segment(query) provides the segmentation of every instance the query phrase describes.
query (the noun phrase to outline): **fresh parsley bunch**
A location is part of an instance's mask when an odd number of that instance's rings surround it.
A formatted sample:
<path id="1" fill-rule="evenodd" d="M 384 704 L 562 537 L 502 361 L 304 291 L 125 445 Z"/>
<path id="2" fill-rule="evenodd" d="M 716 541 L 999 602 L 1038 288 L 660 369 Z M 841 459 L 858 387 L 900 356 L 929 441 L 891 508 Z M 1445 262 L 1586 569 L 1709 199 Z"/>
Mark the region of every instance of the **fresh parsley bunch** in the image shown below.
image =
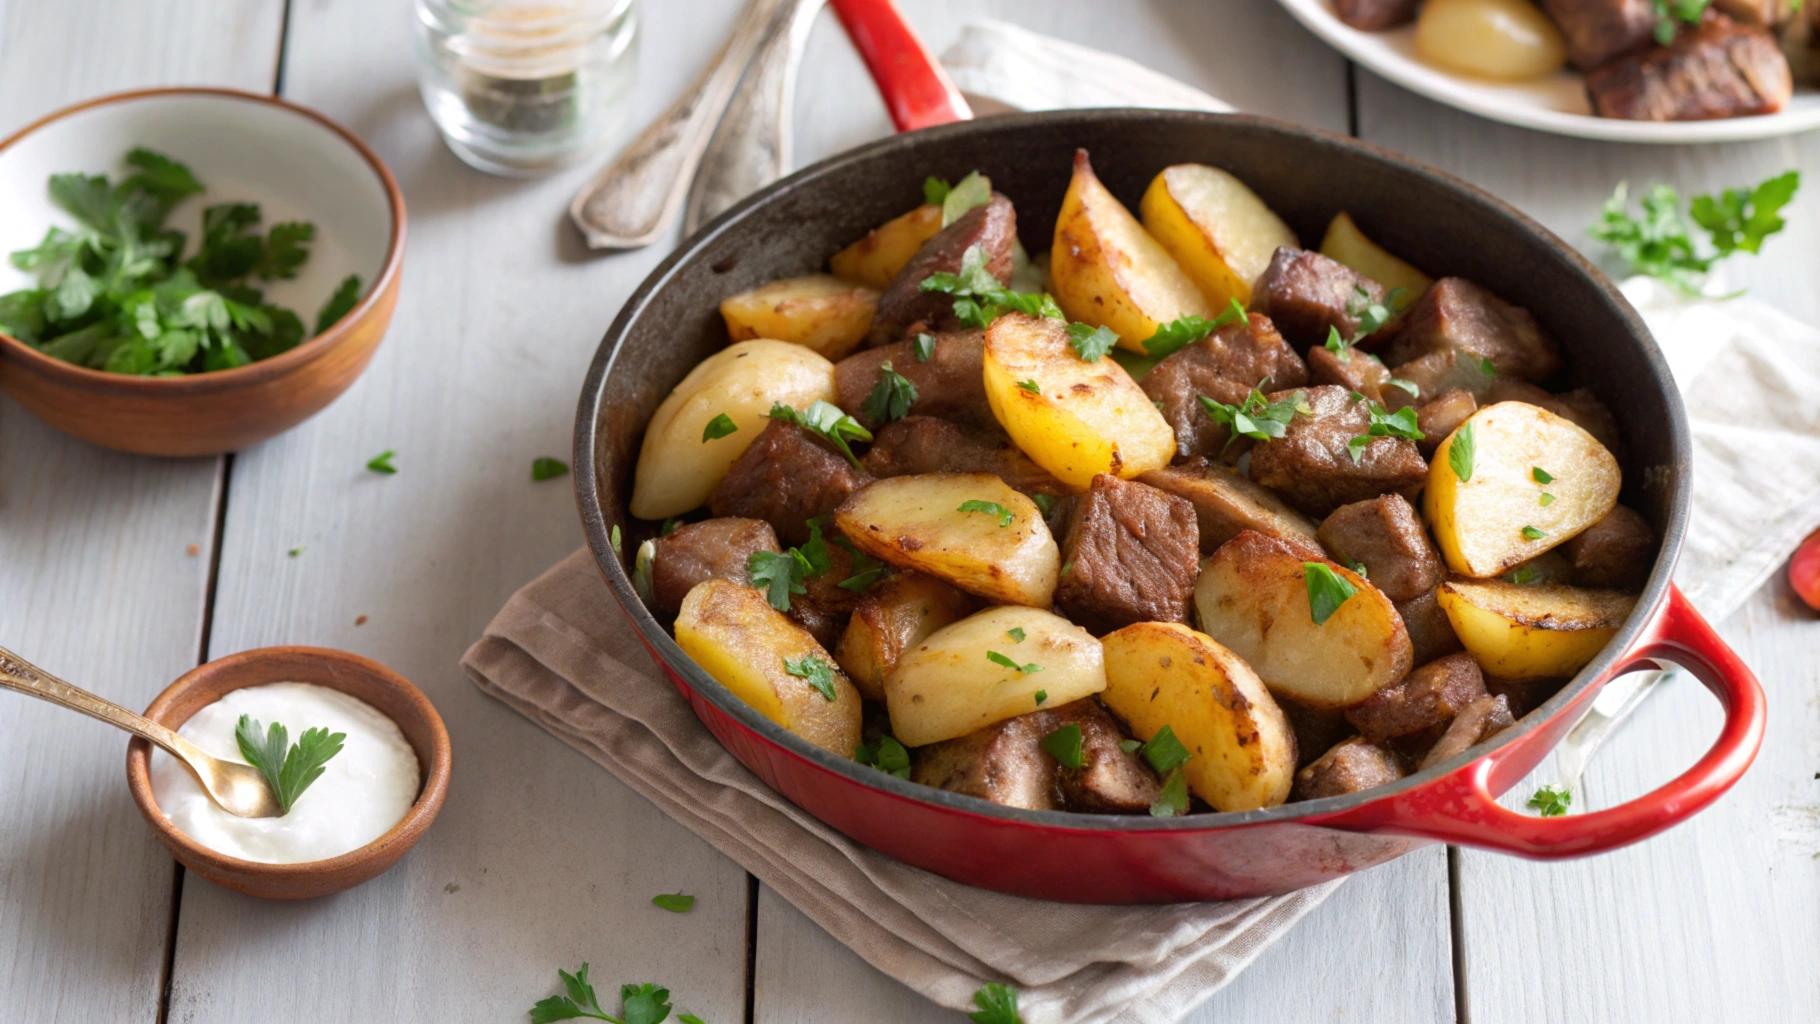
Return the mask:
<path id="1" fill-rule="evenodd" d="M 1612 246 L 1633 271 L 1661 279 L 1687 295 L 1700 295 L 1707 274 L 1717 262 L 1738 252 L 1759 253 L 1765 240 L 1783 229 L 1786 223 L 1779 213 L 1794 197 L 1800 185 L 1800 172 L 1791 170 L 1748 189 L 1726 189 L 1721 194 L 1697 196 L 1691 201 L 1689 213 L 1695 225 L 1709 232 L 1709 244 L 1701 246 L 1682 217 L 1680 196 L 1674 188 L 1660 183 L 1652 186 L 1640 200 L 1640 216 L 1632 216 L 1627 183 L 1621 182 L 1602 208 L 1600 220 L 1590 229 L 1591 236 Z"/>
<path id="2" fill-rule="evenodd" d="M 558 969 L 566 993 L 538 1001 L 529 1012 L 531 1024 L 548 1024 L 552 1022 L 575 1019 L 595 1019 L 617 1024 L 659 1024 L 668 1018 L 672 1008 L 669 990 L 650 983 L 621 985 L 621 1016 L 611 1016 L 601 1007 L 588 977 L 589 965 L 585 962 L 574 975 Z M 684 1024 L 701 1024 L 699 1018 L 683 1013 L 677 1019 Z"/>

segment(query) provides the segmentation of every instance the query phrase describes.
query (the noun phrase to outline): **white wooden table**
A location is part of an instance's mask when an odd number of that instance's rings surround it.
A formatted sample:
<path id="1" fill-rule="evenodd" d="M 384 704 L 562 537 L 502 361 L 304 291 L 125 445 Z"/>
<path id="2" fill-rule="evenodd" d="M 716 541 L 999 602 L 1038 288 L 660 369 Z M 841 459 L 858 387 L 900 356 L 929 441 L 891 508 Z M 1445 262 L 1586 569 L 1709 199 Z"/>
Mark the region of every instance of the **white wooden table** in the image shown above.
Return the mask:
<path id="1" fill-rule="evenodd" d="M 0 400 L 0 642 L 123 703 L 139 706 L 193 664 L 249 647 L 293 642 L 342 647 L 379 659 L 416 681 L 442 709 L 458 755 L 451 794 L 437 826 L 408 858 L 381 879 L 340 896 L 294 905 L 261 903 L 183 875 L 140 822 L 123 786 L 121 735 L 26 699 L 0 698 L 0 747 L 14 766 L 0 792 L 0 1019 L 36 1022 L 518 1021 L 563 968 L 591 960 L 597 982 L 656 980 L 710 1024 L 959 1021 L 863 964 L 782 900 L 573 751 L 471 687 L 456 662 L 512 590 L 581 543 L 568 482 L 530 483 L 533 457 L 566 454 L 581 371 L 618 306 L 666 248 L 602 258 L 587 257 L 561 213 L 584 170 L 531 184 L 471 172 L 442 147 L 417 98 L 404 0 L 0 0 L 0 135 L 62 104 L 129 87 L 185 82 L 276 92 L 342 120 L 376 148 L 401 181 L 412 215 L 403 294 L 390 334 L 367 374 L 329 410 L 281 438 L 225 458 L 167 462 L 112 454 L 68 439 Z M 1191 1021 L 1797 1021 L 1820 1010 L 1820 626 L 1778 579 L 1721 626 L 1771 695 L 1770 733 L 1752 774 L 1711 810 L 1667 836 L 1601 858 L 1552 866 L 1434 847 L 1355 878 Z M 1575 243 L 1616 180 L 1667 180 L 1693 192 L 1753 182 L 1794 165 L 1820 171 L 1820 136 L 1696 149 L 1601 145 L 1499 127 L 1421 100 L 1350 66 L 1266 1 L 904 0 L 907 15 L 938 52 L 968 17 L 988 15 L 1128 55 L 1251 110 L 1355 134 L 1446 168 L 1514 202 Z M 1717 705 L 1689 680 L 1646 707 L 1591 768 L 1581 798 L 1600 807 L 1643 792 L 1689 765 L 1717 733 Z M 888 132 L 883 107 L 830 14 L 811 44 L 799 100 L 798 165 Z M 665 107 L 723 40 L 738 0 L 646 0 L 636 124 Z M 1770 256 L 1737 266 L 1757 293 L 1812 323 L 1820 318 L 1820 197 L 1804 194 Z M 682 890 L 700 897 L 686 917 L 652 908 L 651 895 Z M 395 477 L 368 474 L 363 463 L 385 448 L 397 450 Z"/>

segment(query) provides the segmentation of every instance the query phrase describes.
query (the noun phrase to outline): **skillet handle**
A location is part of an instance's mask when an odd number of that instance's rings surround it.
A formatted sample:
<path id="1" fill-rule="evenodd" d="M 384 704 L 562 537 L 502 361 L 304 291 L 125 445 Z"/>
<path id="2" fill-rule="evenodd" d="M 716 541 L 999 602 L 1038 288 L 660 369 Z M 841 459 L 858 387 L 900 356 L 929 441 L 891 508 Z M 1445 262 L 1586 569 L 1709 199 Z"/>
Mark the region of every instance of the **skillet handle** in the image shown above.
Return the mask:
<path id="1" fill-rule="evenodd" d="M 1606 678 L 1647 666 L 1658 658 L 1677 663 L 1697 676 L 1719 699 L 1725 711 L 1725 723 L 1714 746 L 1691 768 L 1656 790 L 1614 807 L 1590 813 L 1544 818 L 1509 810 L 1498 803 L 1491 782 L 1499 767 L 1495 755 L 1481 758 L 1428 786 L 1406 793 L 1371 830 L 1401 833 L 1544 860 L 1564 859 L 1609 851 L 1663 832 L 1708 806 L 1734 784 L 1754 760 L 1765 733 L 1766 697 L 1754 674 L 1677 589 L 1672 586 L 1663 607 L 1637 644 Z"/>
<path id="2" fill-rule="evenodd" d="M 899 132 L 970 119 L 974 116 L 965 99 L 905 20 L 892 0 L 832 0 L 833 8 L 874 79 Z"/>

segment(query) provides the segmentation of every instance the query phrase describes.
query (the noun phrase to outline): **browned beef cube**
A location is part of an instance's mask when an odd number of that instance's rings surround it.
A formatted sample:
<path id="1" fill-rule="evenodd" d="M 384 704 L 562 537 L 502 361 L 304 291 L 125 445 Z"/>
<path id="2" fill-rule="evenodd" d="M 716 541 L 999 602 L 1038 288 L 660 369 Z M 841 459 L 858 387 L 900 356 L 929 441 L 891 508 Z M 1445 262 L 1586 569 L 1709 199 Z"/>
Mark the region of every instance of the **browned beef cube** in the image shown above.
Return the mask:
<path id="1" fill-rule="evenodd" d="M 1485 681 L 1488 692 L 1494 696 L 1504 697 L 1511 714 L 1520 719 L 1557 693 L 1568 680 L 1564 678 L 1507 679 L 1486 674 Z"/>
<path id="2" fill-rule="evenodd" d="M 880 382 L 883 364 L 890 363 L 893 372 L 909 380 L 917 395 L 909 410 L 910 415 L 932 416 L 976 426 L 997 426 L 987 400 L 983 380 L 983 331 L 976 329 L 935 334 L 928 362 L 917 360 L 911 340 L 860 351 L 840 361 L 835 368 L 836 403 L 873 432 L 885 425 L 866 412 L 867 401 Z"/>
<path id="3" fill-rule="evenodd" d="M 1256 481 L 1278 492 L 1288 504 L 1312 516 L 1323 517 L 1345 504 L 1364 500 L 1389 492 L 1415 488 L 1426 479 L 1427 466 L 1412 441 L 1388 436 L 1372 437 L 1355 463 L 1347 448 L 1353 438 L 1369 433 L 1369 416 L 1366 403 L 1354 401 L 1344 388 L 1328 385 L 1305 389 L 1303 398 L 1313 414 L 1296 414 L 1288 425 L 1284 436 L 1257 445 L 1251 452 L 1250 475 Z"/>
<path id="4" fill-rule="evenodd" d="M 1144 813 L 1160 796 L 1160 783 L 1155 773 L 1137 752 L 1122 750 L 1119 745 L 1126 737 L 1111 714 L 1095 699 L 1091 697 L 1057 707 L 1050 712 L 1054 723 L 1050 731 L 1073 723 L 1081 729 L 1082 765 L 1077 769 L 1060 767 L 1060 783 L 1064 803 L 1068 810 L 1091 813 Z"/>
<path id="5" fill-rule="evenodd" d="M 1536 386 L 1519 381 L 1500 378 L 1492 383 L 1483 399 L 1484 405 L 1507 401 L 1517 401 L 1538 406 L 1571 421 L 1591 434 L 1621 460 L 1624 452 L 1623 441 L 1615 418 L 1608 408 L 1589 390 L 1584 388 L 1557 394 L 1552 394 Z"/>
<path id="6" fill-rule="evenodd" d="M 651 565 L 651 585 L 659 616 L 667 621 L 675 618 L 688 591 L 701 582 L 715 578 L 747 583 L 747 559 L 756 551 L 781 552 L 773 527 L 761 520 L 748 518 L 717 518 L 682 526 L 670 534 L 656 540 Z"/>
<path id="7" fill-rule="evenodd" d="M 1178 455 L 1218 457 L 1228 444 L 1229 432 L 1209 416 L 1198 400 L 1203 395 L 1228 405 L 1242 404 L 1252 388 L 1267 390 L 1300 387 L 1307 382 L 1308 369 L 1264 315 L 1252 314 L 1246 323 L 1229 325 L 1165 358 L 1146 375 L 1140 385 L 1159 407 L 1176 434 Z M 1234 444 L 1232 454 L 1241 449 Z"/>
<path id="8" fill-rule="evenodd" d="M 1385 364 L 1398 368 L 1397 376 L 1417 380 L 1402 370 L 1404 364 L 1435 353 L 1460 350 L 1491 360 L 1498 376 L 1511 376 L 1536 382 L 1552 375 L 1562 366 L 1559 348 L 1527 310 L 1503 301 L 1488 290 L 1462 278 L 1443 278 L 1430 287 L 1400 318 L 1382 332 L 1386 346 L 1381 353 Z"/>
<path id="9" fill-rule="evenodd" d="M 1076 501 L 1060 553 L 1065 567 L 1055 592 L 1055 603 L 1071 620 L 1098 635 L 1138 622 L 1184 622 L 1199 567 L 1199 539 L 1194 507 L 1186 500 L 1148 485 L 1103 474 L 1094 477 L 1088 493 Z"/>
<path id="10" fill-rule="evenodd" d="M 1418 425 L 1425 437 L 1417 445 L 1425 457 L 1430 457 L 1441 442 L 1477 411 L 1478 403 L 1470 392 L 1459 390 L 1450 390 L 1418 407 Z"/>
<path id="11" fill-rule="evenodd" d="M 1438 396 L 1455 391 L 1462 392 L 1480 404 L 1489 404 L 1487 397 L 1494 382 L 1498 379 L 1495 367 L 1478 355 L 1461 349 L 1448 349 L 1433 352 L 1396 367 L 1391 371 L 1395 377 L 1409 382 L 1416 390 L 1415 395 L 1400 387 L 1382 388 L 1383 404 L 1392 412 L 1407 406 L 1420 406 L 1430 396 Z"/>
<path id="12" fill-rule="evenodd" d="M 1437 737 L 1441 729 L 1469 704 L 1486 693 L 1485 683 L 1479 666 L 1470 654 L 1462 652 L 1433 661 L 1414 670 L 1399 683 L 1378 691 L 1365 700 L 1348 708 L 1344 714 L 1368 741 L 1379 744 L 1391 739 L 1434 731 Z"/>
<path id="13" fill-rule="evenodd" d="M 1606 516 L 1563 544 L 1559 549 L 1571 563 L 1574 584 L 1585 587 L 1627 589 L 1640 586 L 1653 566 L 1657 540 L 1651 526 L 1641 514 L 1623 505 L 1617 505 Z"/>
<path id="14" fill-rule="evenodd" d="M 844 457 L 806 429 L 784 421 L 772 420 L 733 465 L 709 498 L 709 509 L 714 516 L 741 516 L 766 520 L 784 544 L 797 547 L 809 540 L 808 520 L 831 513 L 847 496 L 873 479 L 869 475 L 853 468 Z"/>
<path id="15" fill-rule="evenodd" d="M 788 616 L 813 635 L 827 651 L 835 650 L 862 595 L 857 592 L 839 587 L 839 583 L 854 576 L 853 560 L 850 552 L 831 538 L 825 538 L 830 561 L 830 569 L 804 579 L 805 594 L 792 596 Z"/>
<path id="16" fill-rule="evenodd" d="M 1278 702 L 1294 734 L 1298 756 L 1297 769 L 1302 768 L 1316 760 L 1340 741 L 1356 734 L 1356 729 L 1346 719 L 1342 710 L 1330 708 L 1315 708 L 1286 697 L 1277 697 Z"/>
<path id="17" fill-rule="evenodd" d="M 1404 773 L 1398 759 L 1390 752 L 1370 743 L 1359 735 L 1339 743 L 1297 773 L 1293 789 L 1294 799 L 1307 800 L 1358 792 L 1397 781 Z"/>
<path id="18" fill-rule="evenodd" d="M 1618 59 L 1586 73 L 1586 86 L 1595 111 L 1604 117 L 1657 122 L 1717 119 L 1771 113 L 1781 110 L 1791 98 L 1793 81 L 1790 66 L 1774 37 L 1761 27 L 1743 25 L 1710 11 L 1697 29 L 1682 31 L 1673 44 Z"/>
<path id="19" fill-rule="evenodd" d="M 1273 492 L 1229 467 L 1198 458 L 1143 474 L 1140 481 L 1188 500 L 1194 506 L 1202 553 L 1210 553 L 1245 530 L 1252 530 L 1285 542 L 1309 559 L 1327 557 L 1318 540 L 1316 523 L 1288 506 Z"/>
<path id="20" fill-rule="evenodd" d="M 953 297 L 945 293 L 921 291 L 921 283 L 934 272 L 958 273 L 966 250 L 981 245 L 989 258 L 985 268 L 1001 282 L 1009 281 L 1012 270 L 1012 246 L 1016 238 L 1016 220 L 1011 200 L 995 191 L 989 202 L 968 211 L 924 243 L 881 294 L 867 342 L 874 347 L 899 342 L 919 330 L 953 330 L 961 326 L 953 313 Z"/>
<path id="21" fill-rule="evenodd" d="M 1348 349 L 1342 353 L 1336 353 L 1320 345 L 1309 349 L 1306 357 L 1309 381 L 1315 385 L 1332 384 L 1363 394 L 1374 402 L 1386 403 L 1384 390 L 1405 392 L 1387 383 L 1394 375 L 1376 356 L 1358 349 Z"/>
<path id="22" fill-rule="evenodd" d="M 1418 770 L 1424 770 L 1459 755 L 1478 743 L 1515 723 L 1506 696 L 1482 695 L 1460 711 L 1421 761 Z"/>
<path id="23" fill-rule="evenodd" d="M 1712 6 L 1720 12 L 1742 23 L 1776 29 L 1788 23 L 1803 4 L 1801 0 L 1713 0 Z"/>
<path id="24" fill-rule="evenodd" d="M 1414 19 L 1419 0 L 1338 0 L 1336 7 L 1340 19 L 1349 26 L 1362 31 L 1381 31 L 1408 23 Z"/>
<path id="25" fill-rule="evenodd" d="M 948 421 L 926 416 L 910 416 L 879 431 L 863 462 L 868 472 L 876 478 L 943 472 L 965 473 L 980 472 L 996 474 L 1014 488 L 1028 494 L 1061 497 L 1070 493 L 1067 487 L 1027 457 L 999 428 L 968 430 Z"/>
<path id="26" fill-rule="evenodd" d="M 1052 730 L 1053 716 L 1044 710 L 1002 721 L 962 736 L 917 748 L 912 754 L 912 782 L 977 797 L 1005 806 L 1036 810 L 1059 810 L 1063 805 L 1057 761 L 1040 748 L 1041 739 Z"/>
<path id="27" fill-rule="evenodd" d="M 1298 353 L 1326 343 L 1330 329 L 1337 329 L 1342 337 L 1351 340 L 1360 330 L 1359 316 L 1368 305 L 1385 302 L 1387 292 L 1379 283 L 1320 253 L 1280 246 L 1253 288 L 1250 309 L 1269 316 L 1280 333 Z"/>
<path id="28" fill-rule="evenodd" d="M 1541 0 L 1543 8 L 1562 31 L 1572 63 L 1581 70 L 1591 69 L 1618 55 L 1649 45 L 1661 18 L 1651 0 Z"/>
<path id="29" fill-rule="evenodd" d="M 1443 566 L 1414 507 L 1398 493 L 1344 505 L 1329 515 L 1319 527 L 1318 538 L 1329 554 L 1349 566 L 1364 565 L 1366 578 L 1393 602 L 1412 600 L 1435 588 L 1445 576 Z"/>
<path id="30" fill-rule="evenodd" d="M 1439 603 L 1437 587 L 1411 600 L 1396 603 L 1396 608 L 1406 627 L 1412 646 L 1412 664 L 1424 664 L 1463 649 L 1463 645 L 1455 632 L 1449 619 Z"/>

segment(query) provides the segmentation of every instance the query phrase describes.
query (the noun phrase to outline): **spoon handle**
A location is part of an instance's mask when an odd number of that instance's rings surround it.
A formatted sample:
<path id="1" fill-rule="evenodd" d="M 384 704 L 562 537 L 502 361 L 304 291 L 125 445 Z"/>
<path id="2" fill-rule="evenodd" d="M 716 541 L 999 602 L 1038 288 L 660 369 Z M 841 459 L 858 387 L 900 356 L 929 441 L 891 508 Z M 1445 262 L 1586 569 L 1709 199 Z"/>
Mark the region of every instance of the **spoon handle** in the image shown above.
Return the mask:
<path id="1" fill-rule="evenodd" d="M 123 707 L 64 681 L 0 647 L 0 687 L 14 690 L 90 716 L 150 741 L 186 762 L 202 752 L 173 731 Z"/>

